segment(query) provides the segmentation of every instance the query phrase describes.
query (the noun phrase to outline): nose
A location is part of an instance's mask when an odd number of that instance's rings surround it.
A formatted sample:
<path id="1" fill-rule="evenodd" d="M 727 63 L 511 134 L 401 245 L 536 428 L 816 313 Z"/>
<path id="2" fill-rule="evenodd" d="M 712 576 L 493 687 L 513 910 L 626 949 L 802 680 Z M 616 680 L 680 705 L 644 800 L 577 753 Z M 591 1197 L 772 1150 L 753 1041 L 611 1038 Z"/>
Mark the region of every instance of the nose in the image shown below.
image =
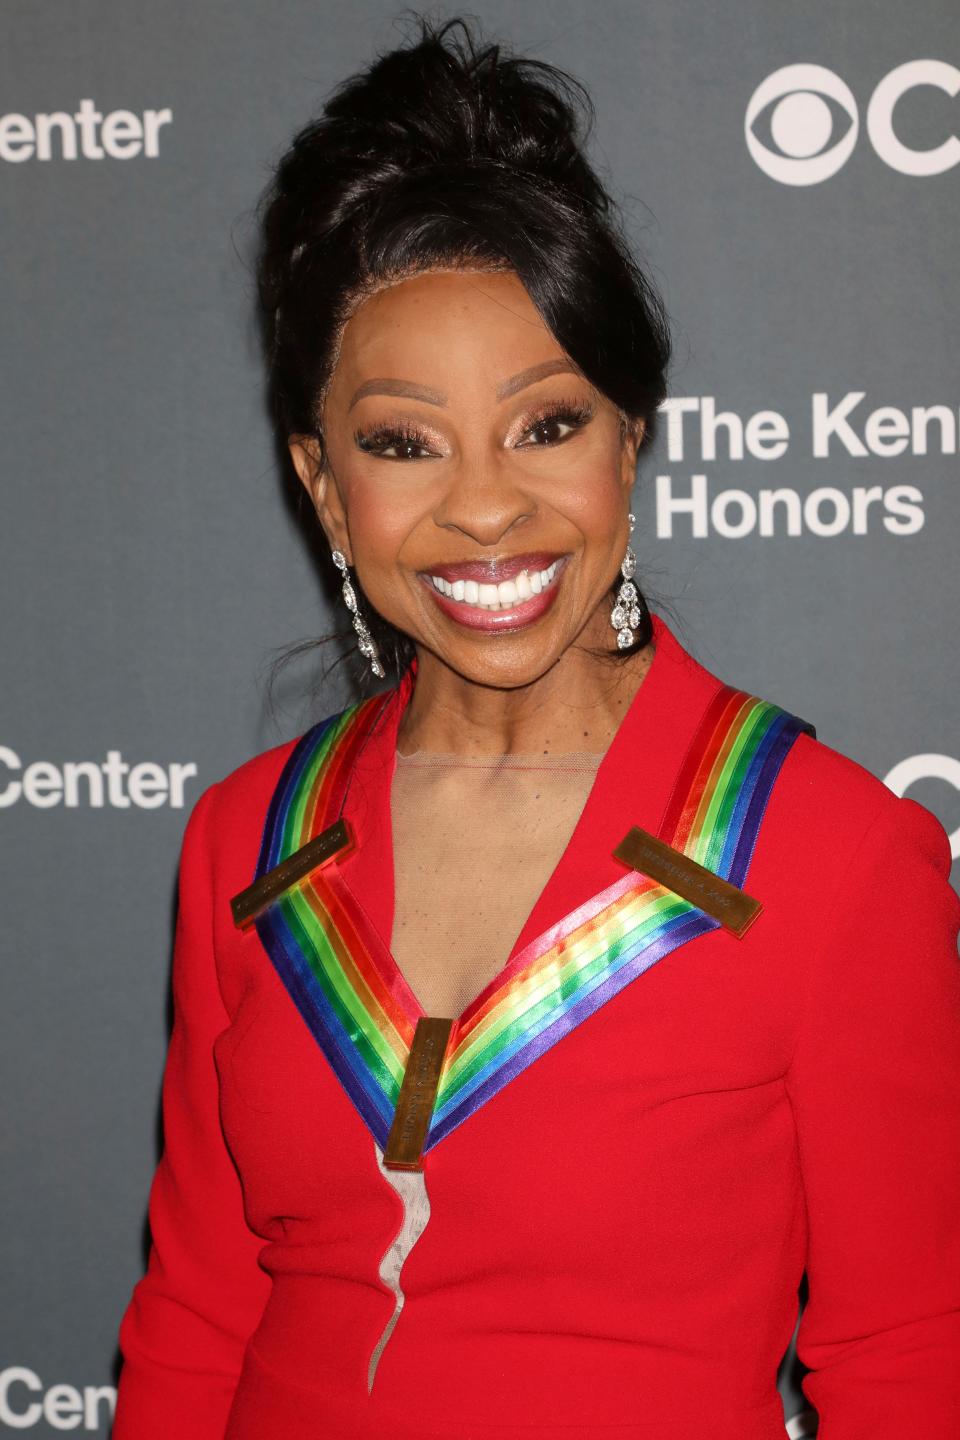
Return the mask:
<path id="1" fill-rule="evenodd" d="M 441 528 L 458 532 L 475 543 L 485 547 L 495 547 L 512 531 L 534 515 L 537 507 L 534 498 L 519 485 L 507 466 L 499 466 L 488 459 L 459 465 L 434 513 L 434 522 Z"/>

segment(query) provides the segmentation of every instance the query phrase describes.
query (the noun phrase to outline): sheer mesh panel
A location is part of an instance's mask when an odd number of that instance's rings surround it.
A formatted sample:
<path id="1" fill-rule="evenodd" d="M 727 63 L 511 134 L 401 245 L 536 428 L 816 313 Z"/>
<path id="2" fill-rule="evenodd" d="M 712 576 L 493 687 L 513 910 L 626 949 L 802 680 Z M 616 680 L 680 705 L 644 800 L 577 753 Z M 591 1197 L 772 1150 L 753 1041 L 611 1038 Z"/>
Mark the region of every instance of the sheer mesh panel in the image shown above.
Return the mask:
<path id="1" fill-rule="evenodd" d="M 566 847 L 592 787 L 603 754 L 582 752 L 540 756 L 518 755 L 474 759 L 423 752 L 398 755 L 391 795 L 395 876 L 395 909 L 391 951 L 400 970 L 428 1015 L 456 1018 L 504 966 L 515 942 Z"/>

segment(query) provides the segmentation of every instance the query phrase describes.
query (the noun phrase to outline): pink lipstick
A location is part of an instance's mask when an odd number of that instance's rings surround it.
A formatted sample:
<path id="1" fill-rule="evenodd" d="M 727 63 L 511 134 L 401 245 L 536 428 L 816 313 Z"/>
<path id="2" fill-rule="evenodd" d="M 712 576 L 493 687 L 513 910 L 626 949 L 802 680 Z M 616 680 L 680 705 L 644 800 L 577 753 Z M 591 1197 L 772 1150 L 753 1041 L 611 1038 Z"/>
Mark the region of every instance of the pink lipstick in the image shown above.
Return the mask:
<path id="1" fill-rule="evenodd" d="M 490 631 L 516 630 L 536 621 L 552 606 L 558 593 L 560 577 L 569 557 L 552 552 L 540 551 L 491 559 L 438 564 L 420 573 L 420 578 L 443 613 L 468 628 Z"/>

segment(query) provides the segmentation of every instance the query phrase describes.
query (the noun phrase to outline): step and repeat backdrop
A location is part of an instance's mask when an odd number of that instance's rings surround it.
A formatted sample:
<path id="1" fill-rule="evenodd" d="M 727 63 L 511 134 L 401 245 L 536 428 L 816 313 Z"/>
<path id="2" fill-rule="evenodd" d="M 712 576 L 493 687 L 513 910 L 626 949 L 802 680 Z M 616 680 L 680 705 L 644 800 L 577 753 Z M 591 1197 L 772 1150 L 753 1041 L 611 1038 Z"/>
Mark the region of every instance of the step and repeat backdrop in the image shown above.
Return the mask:
<path id="1" fill-rule="evenodd" d="M 342 669 L 319 686 L 315 655 L 285 669 L 270 704 L 265 681 L 277 651 L 338 624 L 335 591 L 324 584 L 268 422 L 253 305 L 254 205 L 281 150 L 339 80 L 409 34 L 399 4 L 237 0 L 6 0 L 0 13 L 0 188 L 3 232 L 0 784 L 3 902 L 0 1037 L 3 1088 L 0 1244 L 0 1432 L 109 1434 L 118 1366 L 117 1324 L 145 1261 L 147 1192 L 160 1145 L 159 1088 L 170 1019 L 169 984 L 175 873 L 185 819 L 201 790 L 255 752 L 293 736 L 349 698 Z M 759 0 L 473 0 L 484 35 L 565 67 L 586 82 L 598 109 L 591 145 L 672 316 L 676 353 L 662 434 L 641 468 L 634 505 L 641 584 L 690 650 L 724 678 L 812 719 L 821 739 L 938 814 L 960 855 L 960 748 L 954 608 L 960 601 L 956 246 L 960 155 L 960 32 L 954 0 L 769 5 Z M 792 1344 L 778 1374 L 789 1436 L 815 1434 Z"/>

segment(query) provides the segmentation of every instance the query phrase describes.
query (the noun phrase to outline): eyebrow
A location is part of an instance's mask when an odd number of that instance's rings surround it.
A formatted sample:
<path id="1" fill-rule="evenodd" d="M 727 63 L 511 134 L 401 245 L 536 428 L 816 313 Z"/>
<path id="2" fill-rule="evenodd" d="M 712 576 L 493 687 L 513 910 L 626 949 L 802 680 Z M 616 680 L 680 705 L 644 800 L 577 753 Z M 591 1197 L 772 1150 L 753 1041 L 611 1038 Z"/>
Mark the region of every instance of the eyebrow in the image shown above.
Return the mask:
<path id="1" fill-rule="evenodd" d="M 444 408 L 448 403 L 448 397 L 445 393 L 413 382 L 388 378 L 376 378 L 365 382 L 353 393 L 348 410 L 365 397 L 372 394 L 381 394 L 417 399 Z M 582 374 L 571 360 L 558 357 L 527 368 L 501 383 L 496 390 L 496 400 L 501 401 L 517 393 L 523 389 L 552 374 L 566 372 Z"/>

